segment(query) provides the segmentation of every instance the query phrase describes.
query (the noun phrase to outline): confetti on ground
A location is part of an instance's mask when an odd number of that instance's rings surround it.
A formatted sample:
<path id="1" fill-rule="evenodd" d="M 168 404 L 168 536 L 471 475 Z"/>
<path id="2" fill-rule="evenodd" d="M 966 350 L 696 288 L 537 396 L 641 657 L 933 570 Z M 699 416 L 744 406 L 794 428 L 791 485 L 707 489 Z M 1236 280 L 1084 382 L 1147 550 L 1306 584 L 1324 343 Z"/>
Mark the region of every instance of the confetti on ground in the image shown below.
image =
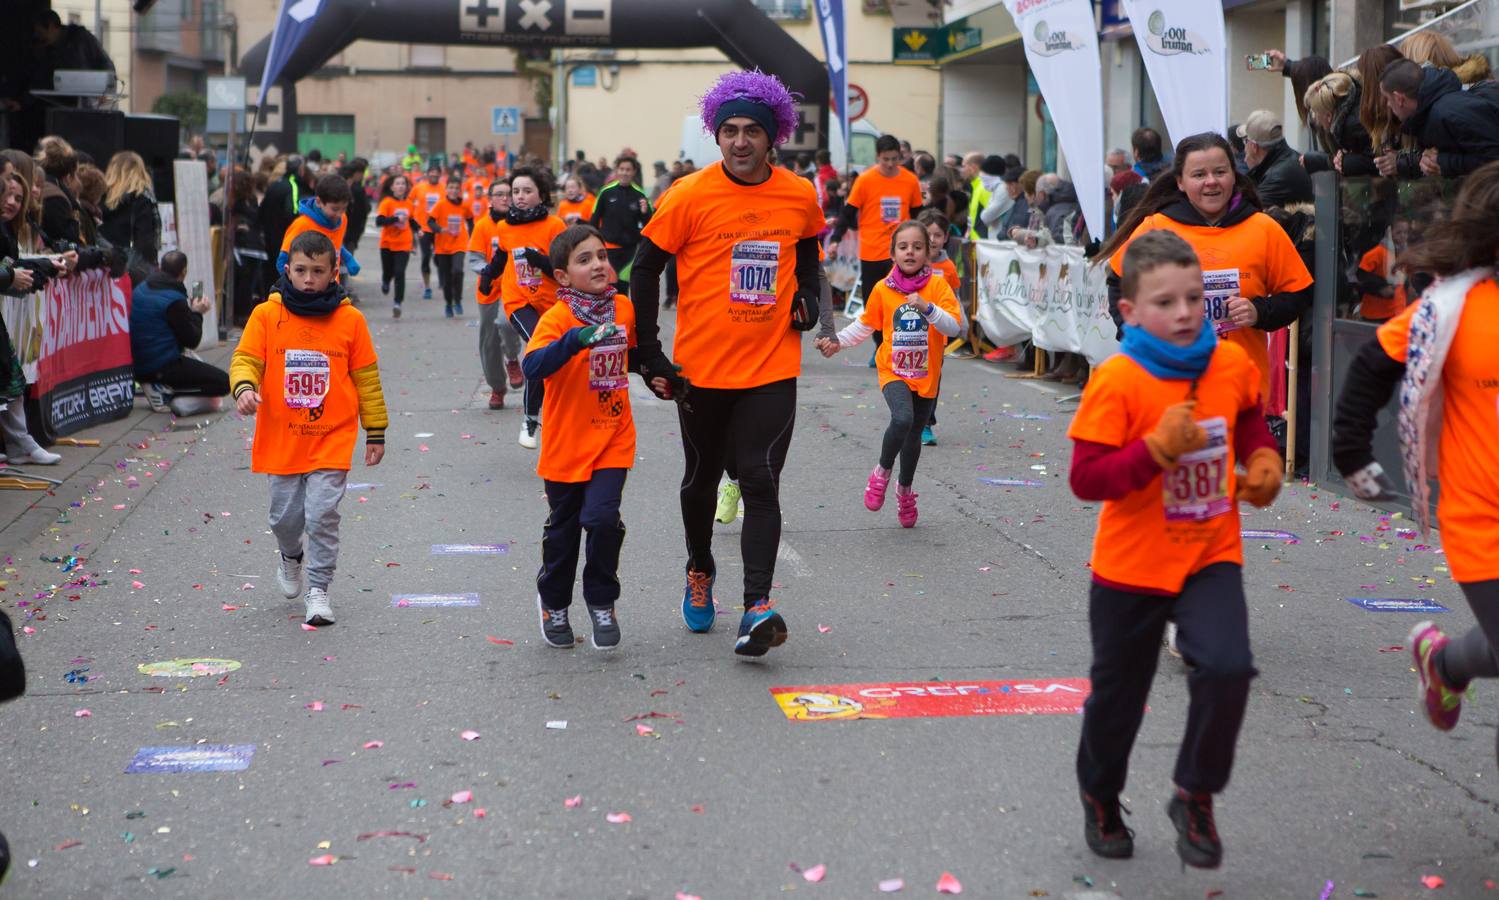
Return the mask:
<path id="1" fill-rule="evenodd" d="M 332 854 L 325 854 L 308 860 L 308 864 L 314 866 L 330 866 L 334 864 L 338 861 L 338 857 Z"/>
<path id="2" fill-rule="evenodd" d="M 900 892 L 905 886 L 904 880 L 899 878 L 881 880 L 877 886 L 879 891 L 883 893 L 891 893 Z"/>
<path id="3" fill-rule="evenodd" d="M 956 895 L 962 893 L 963 888 L 959 880 L 950 873 L 944 871 L 938 881 L 936 886 L 937 892 L 942 893 Z"/>
<path id="4" fill-rule="evenodd" d="M 827 872 L 827 868 L 825 864 L 817 864 L 803 871 L 802 876 L 805 880 L 811 883 L 817 883 L 822 881 L 825 877 Z"/>
<path id="5" fill-rule="evenodd" d="M 453 793 L 449 801 L 454 804 L 465 804 L 471 802 L 473 798 L 472 792 L 468 790 Z"/>
<path id="6" fill-rule="evenodd" d="M 606 813 L 606 820 L 611 824 L 623 824 L 631 822 L 632 818 L 628 812 L 619 812 L 617 813 Z"/>
<path id="7" fill-rule="evenodd" d="M 1431 890 L 1435 890 L 1444 887 L 1445 883 L 1443 877 L 1432 875 L 1424 875 L 1420 880 L 1423 886 Z"/>
<path id="8" fill-rule="evenodd" d="M 575 808 L 581 805 L 582 799 L 581 795 L 577 795 L 564 799 L 564 807 L 570 809 Z"/>
<path id="9" fill-rule="evenodd" d="M 478 740 L 481 736 L 479 732 L 472 730 L 463 731 L 460 736 L 463 741 L 473 741 Z"/>

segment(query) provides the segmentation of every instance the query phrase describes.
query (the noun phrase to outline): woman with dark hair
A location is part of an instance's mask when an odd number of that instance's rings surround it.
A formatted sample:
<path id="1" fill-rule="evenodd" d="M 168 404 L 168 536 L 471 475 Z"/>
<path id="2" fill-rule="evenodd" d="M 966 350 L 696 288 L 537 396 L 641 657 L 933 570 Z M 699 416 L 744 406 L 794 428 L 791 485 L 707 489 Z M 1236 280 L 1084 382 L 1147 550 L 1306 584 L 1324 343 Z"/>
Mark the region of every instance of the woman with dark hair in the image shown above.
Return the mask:
<path id="1" fill-rule="evenodd" d="M 1228 140 L 1213 132 L 1188 137 L 1177 145 L 1170 172 L 1158 177 L 1101 250 L 1099 258 L 1109 260 L 1108 286 L 1111 311 L 1119 323 L 1120 269 L 1125 248 L 1135 237 L 1156 229 L 1169 229 L 1187 240 L 1202 262 L 1206 300 L 1206 314 L 1221 339 L 1243 346 L 1261 374 L 1261 397 L 1269 395 L 1270 367 L 1265 333 L 1289 326 L 1310 306 L 1313 279 L 1284 230 L 1263 211 L 1252 180 L 1235 170 Z"/>
<path id="2" fill-rule="evenodd" d="M 1399 431 L 1406 483 L 1423 532 L 1430 530 L 1430 477 L 1440 482 L 1441 500 L 1437 516 L 1449 565 L 1479 625 L 1451 639 L 1428 620 L 1414 625 L 1407 640 L 1420 681 L 1426 717 L 1438 730 L 1449 731 L 1458 723 L 1464 692 L 1474 678 L 1499 678 L 1499 546 L 1492 537 L 1499 531 L 1499 431 L 1494 414 L 1499 401 L 1499 286 L 1494 278 L 1499 252 L 1493 225 L 1499 218 L 1499 162 L 1490 162 L 1469 175 L 1455 199 L 1449 220 L 1427 227 L 1423 240 L 1400 255 L 1403 266 L 1441 278 L 1416 303 L 1385 324 L 1351 361 L 1334 420 L 1333 459 L 1357 497 L 1366 500 L 1386 500 L 1394 489 L 1371 451 L 1377 417 L 1400 385 Z"/>
<path id="3" fill-rule="evenodd" d="M 1326 131 L 1311 120 L 1304 98 L 1307 90 L 1310 86 L 1333 71 L 1329 63 L 1324 57 L 1313 55 L 1294 60 L 1290 59 L 1280 50 L 1267 50 L 1266 55 L 1271 61 L 1270 70 L 1280 72 L 1283 77 L 1290 79 L 1293 95 L 1300 120 L 1313 131 L 1319 145 L 1327 149 Z"/>
<path id="4" fill-rule="evenodd" d="M 235 324 L 242 325 L 248 321 L 249 314 L 263 298 L 264 291 L 261 282 L 262 267 L 266 256 L 259 216 L 259 207 L 254 176 L 242 168 L 236 168 L 230 177 L 227 190 L 235 233 L 234 240 L 235 251 L 233 269 L 235 303 L 233 313 Z"/>
<path id="5" fill-rule="evenodd" d="M 1402 135 L 1400 121 L 1393 116 L 1379 89 L 1380 78 L 1385 68 L 1391 63 L 1404 57 L 1400 50 L 1388 44 L 1380 44 L 1369 48 L 1360 54 L 1355 66 L 1356 74 L 1361 90 L 1358 112 L 1359 122 L 1369 135 L 1376 169 L 1379 174 L 1416 178 L 1420 177 L 1420 153 L 1409 136 Z"/>

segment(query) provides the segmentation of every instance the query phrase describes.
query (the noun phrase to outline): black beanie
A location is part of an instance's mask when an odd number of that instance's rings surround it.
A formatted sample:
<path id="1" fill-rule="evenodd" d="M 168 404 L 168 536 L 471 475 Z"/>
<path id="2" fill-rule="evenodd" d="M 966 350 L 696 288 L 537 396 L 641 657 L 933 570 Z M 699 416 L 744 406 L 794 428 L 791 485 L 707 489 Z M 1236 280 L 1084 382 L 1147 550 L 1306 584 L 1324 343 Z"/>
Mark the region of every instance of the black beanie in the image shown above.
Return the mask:
<path id="1" fill-rule="evenodd" d="M 745 98 L 736 98 L 725 102 L 719 107 L 714 118 L 713 133 L 716 139 L 718 132 L 726 120 L 735 117 L 748 117 L 761 126 L 774 144 L 778 132 L 775 114 L 769 106 L 756 100 Z"/>

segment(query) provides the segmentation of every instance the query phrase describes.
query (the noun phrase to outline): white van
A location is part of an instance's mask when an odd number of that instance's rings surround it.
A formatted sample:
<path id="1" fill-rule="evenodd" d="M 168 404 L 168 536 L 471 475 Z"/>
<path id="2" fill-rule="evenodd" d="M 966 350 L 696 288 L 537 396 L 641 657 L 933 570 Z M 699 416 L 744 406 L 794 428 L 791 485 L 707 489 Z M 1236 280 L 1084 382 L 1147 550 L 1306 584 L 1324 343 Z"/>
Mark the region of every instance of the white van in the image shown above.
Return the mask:
<path id="1" fill-rule="evenodd" d="M 701 119 L 695 115 L 688 115 L 683 117 L 682 134 L 678 159 L 691 159 L 700 168 L 722 158 L 721 152 L 712 136 L 704 131 Z M 850 143 L 852 147 L 851 165 L 858 172 L 876 163 L 875 142 L 883 133 L 865 118 L 850 125 Z M 833 166 L 841 172 L 844 168 L 845 150 L 841 133 L 834 129 L 829 147 Z"/>

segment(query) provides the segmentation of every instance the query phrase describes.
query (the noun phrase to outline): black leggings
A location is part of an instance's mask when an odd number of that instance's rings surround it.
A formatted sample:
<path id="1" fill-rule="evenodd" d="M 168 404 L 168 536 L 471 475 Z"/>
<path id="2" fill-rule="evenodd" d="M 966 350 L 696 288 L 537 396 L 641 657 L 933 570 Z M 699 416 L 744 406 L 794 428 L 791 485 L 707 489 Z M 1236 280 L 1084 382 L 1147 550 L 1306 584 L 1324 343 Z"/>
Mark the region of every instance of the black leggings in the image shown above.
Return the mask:
<path id="1" fill-rule="evenodd" d="M 935 405 L 935 398 L 922 398 L 903 381 L 897 380 L 884 385 L 882 393 L 890 409 L 891 419 L 883 437 L 879 465 L 887 470 L 893 467 L 898 454 L 900 466 L 897 483 L 905 488 L 912 485 L 922 448 L 921 434 Z"/>
<path id="2" fill-rule="evenodd" d="M 1459 692 L 1465 690 L 1473 678 L 1499 678 L 1499 659 L 1494 648 L 1499 647 L 1499 579 L 1480 582 L 1468 582 L 1459 584 L 1479 624 L 1458 637 L 1453 637 L 1436 659 L 1438 672 L 1449 687 Z"/>
<path id="3" fill-rule="evenodd" d="M 522 349 L 529 344 L 534 330 L 540 319 L 540 315 L 535 308 L 528 304 L 522 306 L 509 316 L 509 322 L 520 336 Z M 525 379 L 523 399 L 526 418 L 534 421 L 539 419 L 544 396 L 544 380 Z"/>
<path id="4" fill-rule="evenodd" d="M 156 382 L 178 393 L 190 393 L 210 397 L 226 396 L 230 390 L 228 372 L 201 360 L 182 355 L 153 375 L 141 376 L 142 382 Z"/>
<path id="5" fill-rule="evenodd" d="M 463 297 L 464 266 L 467 254 L 462 252 L 451 254 L 436 254 L 434 261 L 440 285 L 446 305 L 461 305 Z"/>
<path id="6" fill-rule="evenodd" d="M 400 306 L 404 301 L 406 272 L 411 254 L 409 251 L 399 251 L 381 248 L 380 252 L 381 262 L 381 276 L 382 284 L 392 284 L 394 291 L 393 298 L 395 306 Z"/>
<path id="7" fill-rule="evenodd" d="M 420 271 L 424 279 L 429 279 L 435 243 L 432 235 L 423 231 L 418 239 L 420 254 Z"/>
<path id="8" fill-rule="evenodd" d="M 678 407 L 686 463 L 680 498 L 690 569 L 711 574 L 716 570 L 711 548 L 718 483 L 724 470 L 725 452 L 731 452 L 736 463 L 745 508 L 741 537 L 741 552 L 744 569 L 744 600 L 747 607 L 770 596 L 782 526 L 779 498 L 780 477 L 791 439 L 796 413 L 796 379 L 788 379 L 747 389 L 713 389 L 693 387 Z"/>
<path id="9" fill-rule="evenodd" d="M 860 291 L 866 302 L 875 286 L 890 274 L 893 263 L 893 259 L 887 258 L 886 259 L 870 261 L 860 260 Z"/>

